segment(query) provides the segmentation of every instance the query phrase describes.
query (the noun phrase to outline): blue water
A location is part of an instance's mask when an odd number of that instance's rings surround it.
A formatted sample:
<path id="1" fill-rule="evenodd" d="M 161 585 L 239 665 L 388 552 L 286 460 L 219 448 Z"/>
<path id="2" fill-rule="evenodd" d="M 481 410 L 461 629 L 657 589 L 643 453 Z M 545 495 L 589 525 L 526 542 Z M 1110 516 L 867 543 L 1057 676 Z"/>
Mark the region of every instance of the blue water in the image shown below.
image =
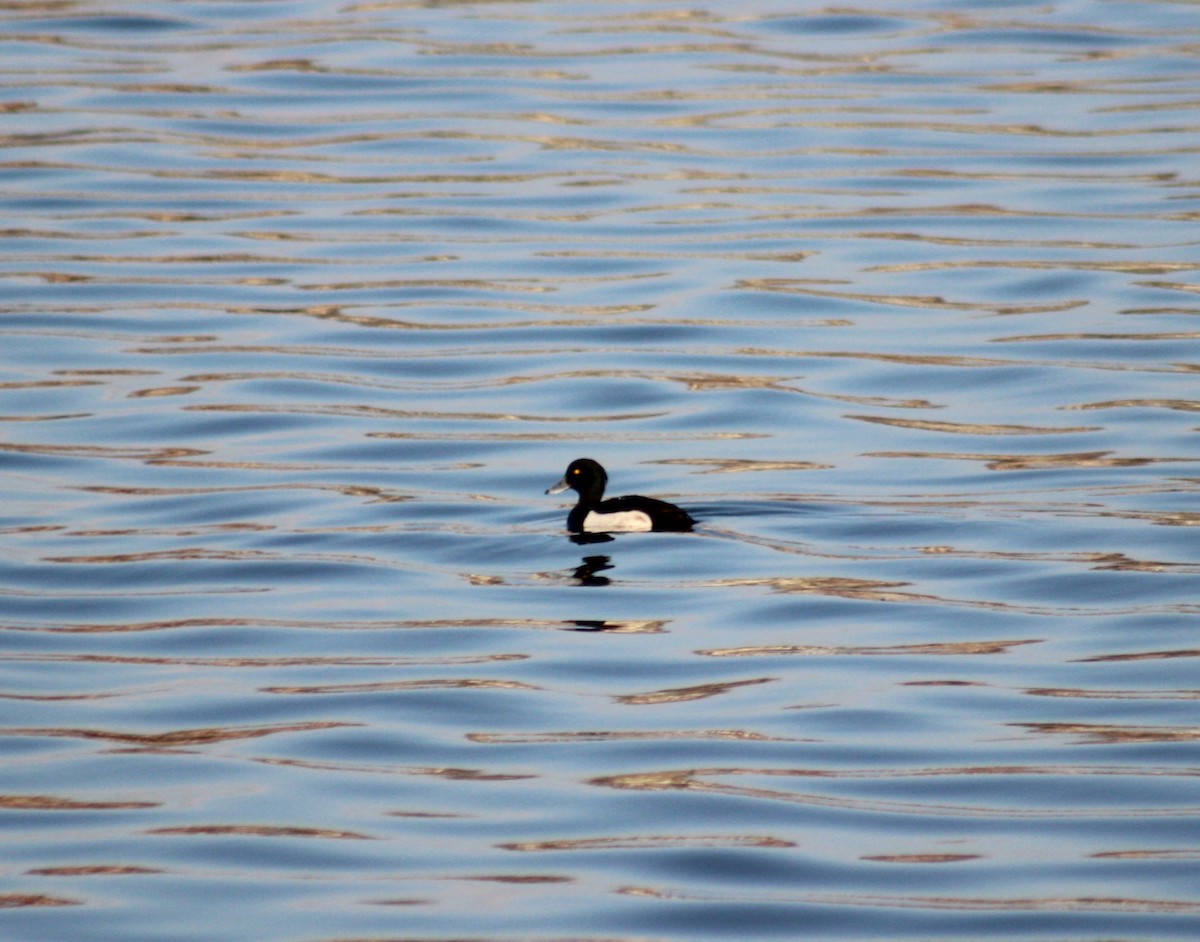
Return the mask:
<path id="1" fill-rule="evenodd" d="M 1200 932 L 1200 541 L 1197 9 L 1184 3 L 669 4 L 629 2 L 25 4 L 0 12 L 0 749 L 0 936 L 20 942 L 475 940 L 939 939 L 1186 940 Z M 564 531 L 570 500 L 542 493 L 580 455 L 605 463 L 612 491 L 672 499 L 701 520 L 696 530 L 577 542 Z"/>

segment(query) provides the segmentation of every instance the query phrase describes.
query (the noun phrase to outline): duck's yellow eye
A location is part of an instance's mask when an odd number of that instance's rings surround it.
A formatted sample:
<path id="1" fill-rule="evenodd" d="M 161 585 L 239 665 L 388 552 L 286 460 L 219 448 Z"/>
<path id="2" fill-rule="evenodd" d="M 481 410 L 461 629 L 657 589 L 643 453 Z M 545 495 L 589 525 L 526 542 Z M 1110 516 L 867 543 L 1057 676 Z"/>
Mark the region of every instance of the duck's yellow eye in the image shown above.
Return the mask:
<path id="1" fill-rule="evenodd" d="M 577 476 L 580 472 L 580 469 L 576 468 L 577 469 L 573 469 L 572 473 Z"/>

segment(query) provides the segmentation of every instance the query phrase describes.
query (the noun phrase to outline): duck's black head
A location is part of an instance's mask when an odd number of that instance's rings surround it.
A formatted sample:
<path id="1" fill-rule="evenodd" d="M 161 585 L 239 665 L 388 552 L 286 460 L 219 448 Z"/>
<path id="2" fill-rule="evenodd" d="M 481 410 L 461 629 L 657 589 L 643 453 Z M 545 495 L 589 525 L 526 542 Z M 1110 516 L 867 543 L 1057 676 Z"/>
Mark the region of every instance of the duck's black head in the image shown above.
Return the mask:
<path id="1" fill-rule="evenodd" d="M 603 467 L 591 458 L 580 458 L 571 462 L 561 480 L 545 492 L 549 494 L 555 494 L 571 488 L 579 493 L 581 497 L 591 503 L 598 503 L 602 498 L 607 482 L 607 476 Z"/>

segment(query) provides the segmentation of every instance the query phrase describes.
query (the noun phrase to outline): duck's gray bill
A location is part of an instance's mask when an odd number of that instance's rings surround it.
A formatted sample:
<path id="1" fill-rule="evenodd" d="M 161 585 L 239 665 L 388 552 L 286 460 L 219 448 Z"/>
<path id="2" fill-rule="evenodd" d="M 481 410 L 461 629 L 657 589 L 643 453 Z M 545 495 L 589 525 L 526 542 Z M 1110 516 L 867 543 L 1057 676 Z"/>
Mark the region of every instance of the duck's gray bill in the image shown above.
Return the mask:
<path id="1" fill-rule="evenodd" d="M 544 492 L 548 495 L 557 494 L 569 489 L 569 484 L 565 477 Z"/>

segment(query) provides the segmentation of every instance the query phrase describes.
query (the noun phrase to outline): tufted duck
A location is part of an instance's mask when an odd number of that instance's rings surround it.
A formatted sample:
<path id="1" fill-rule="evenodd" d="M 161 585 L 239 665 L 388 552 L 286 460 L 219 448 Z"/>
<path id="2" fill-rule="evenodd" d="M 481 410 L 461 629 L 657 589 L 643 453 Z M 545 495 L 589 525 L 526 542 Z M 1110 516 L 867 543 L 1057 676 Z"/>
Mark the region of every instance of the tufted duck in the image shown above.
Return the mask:
<path id="1" fill-rule="evenodd" d="M 602 466 L 592 459 L 580 458 L 571 462 L 561 481 L 547 490 L 546 494 L 557 494 L 569 488 L 579 493 L 579 500 L 567 518 L 567 528 L 572 532 L 661 531 L 690 531 L 695 522 L 691 516 L 680 508 L 664 501 L 635 495 L 602 499 L 608 476 Z"/>

